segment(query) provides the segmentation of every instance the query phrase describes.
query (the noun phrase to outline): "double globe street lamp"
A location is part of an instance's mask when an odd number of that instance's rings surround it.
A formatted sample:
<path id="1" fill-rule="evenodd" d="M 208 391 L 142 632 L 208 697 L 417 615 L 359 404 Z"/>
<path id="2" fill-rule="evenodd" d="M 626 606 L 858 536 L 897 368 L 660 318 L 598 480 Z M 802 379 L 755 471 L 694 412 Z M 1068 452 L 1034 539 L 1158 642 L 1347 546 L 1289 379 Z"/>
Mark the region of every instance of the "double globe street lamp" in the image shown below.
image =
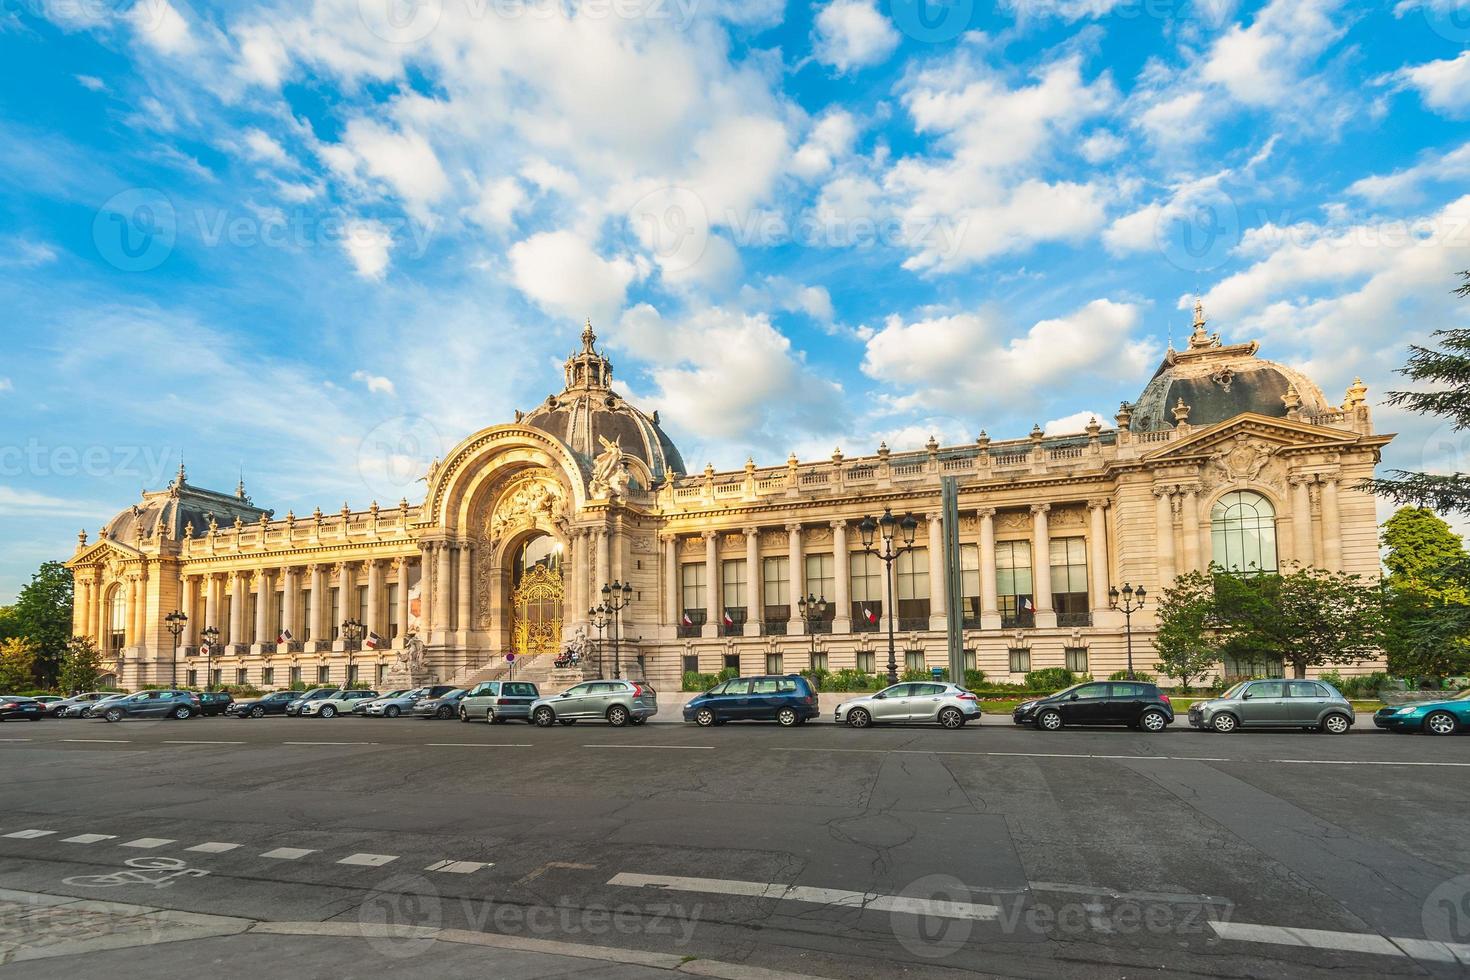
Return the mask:
<path id="1" fill-rule="evenodd" d="M 204 642 L 204 648 L 206 656 L 206 673 L 204 687 L 206 691 L 211 689 L 212 683 L 212 658 L 214 650 L 220 636 L 220 630 L 215 626 L 208 626 L 201 632 L 201 637 Z"/>
<path id="2" fill-rule="evenodd" d="M 810 638 L 810 651 L 809 668 L 816 654 L 815 627 L 824 620 L 829 605 L 824 596 L 819 598 L 808 593 L 807 597 L 798 599 L 798 609 L 806 625 L 806 630 Z"/>
<path id="3" fill-rule="evenodd" d="M 365 633 L 366 628 L 363 623 L 355 619 L 348 619 L 342 623 L 341 632 L 344 642 L 344 650 L 347 655 L 346 672 L 342 689 L 346 691 L 353 682 L 353 655 Z"/>
<path id="4" fill-rule="evenodd" d="M 886 506 L 883 515 L 875 521 L 871 516 L 865 516 L 859 526 L 864 551 L 878 558 L 885 563 L 887 602 L 885 609 L 888 617 L 888 685 L 898 684 L 898 675 L 894 634 L 895 616 L 893 573 L 893 563 L 904 554 L 912 550 L 918 521 L 910 513 L 898 520 Z M 901 536 L 902 545 L 895 545 L 895 531 Z M 876 551 L 874 547 L 875 540 L 881 534 Z"/>
<path id="5" fill-rule="evenodd" d="M 603 669 L 603 632 L 610 624 L 610 616 L 607 609 L 600 605 L 589 610 L 589 623 L 597 632 L 597 671 L 599 680 L 605 679 Z"/>
<path id="6" fill-rule="evenodd" d="M 620 641 L 621 612 L 630 604 L 634 590 L 632 584 L 615 581 L 609 584 L 604 584 L 601 590 L 603 601 L 600 608 L 603 612 L 611 617 L 611 634 L 614 662 L 614 678 L 621 678 Z"/>
<path id="7" fill-rule="evenodd" d="M 1147 597 L 1146 589 L 1142 585 L 1136 588 L 1129 583 L 1125 583 L 1121 591 L 1116 587 L 1112 587 L 1109 591 L 1110 606 L 1113 610 L 1123 612 L 1125 619 L 1125 630 L 1127 642 L 1127 673 L 1130 680 L 1135 679 L 1131 630 L 1131 617 L 1133 613 L 1143 608 Z"/>
<path id="8" fill-rule="evenodd" d="M 164 617 L 166 631 L 170 633 L 173 639 L 173 657 L 171 663 L 171 679 L 169 684 L 173 687 L 177 687 L 177 661 L 181 635 L 185 628 L 188 619 L 187 615 L 180 610 L 175 610 Z"/>

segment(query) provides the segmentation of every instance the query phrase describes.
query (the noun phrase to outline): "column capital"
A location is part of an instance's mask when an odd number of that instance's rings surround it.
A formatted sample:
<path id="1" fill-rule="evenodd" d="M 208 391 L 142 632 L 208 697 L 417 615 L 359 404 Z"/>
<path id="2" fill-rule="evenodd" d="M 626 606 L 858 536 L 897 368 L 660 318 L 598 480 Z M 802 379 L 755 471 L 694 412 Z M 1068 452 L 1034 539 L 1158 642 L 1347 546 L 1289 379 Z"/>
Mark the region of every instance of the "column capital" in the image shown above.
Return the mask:
<path id="1" fill-rule="evenodd" d="M 1172 497 L 1175 491 L 1175 487 L 1162 485 L 1156 485 L 1151 488 L 1153 496 L 1157 498 L 1165 498 Z"/>
<path id="2" fill-rule="evenodd" d="M 1030 505 L 1030 512 L 1034 515 L 1045 515 L 1051 510 L 1051 504 L 1047 503 L 1039 503 Z"/>
<path id="3" fill-rule="evenodd" d="M 1187 483 L 1177 486 L 1176 491 L 1186 496 L 1197 496 L 1202 489 L 1200 485 L 1196 483 Z"/>
<path id="4" fill-rule="evenodd" d="M 1294 473 L 1288 475 L 1288 483 L 1294 487 L 1305 485 L 1310 483 L 1315 479 L 1315 474 L 1303 473 Z"/>
<path id="5" fill-rule="evenodd" d="M 845 529 L 849 523 L 846 519 L 836 519 L 829 522 L 829 526 L 834 530 Z"/>
<path id="6" fill-rule="evenodd" d="M 800 522 L 794 522 L 783 525 L 787 531 L 794 534 L 802 532 L 803 526 Z"/>
<path id="7" fill-rule="evenodd" d="M 700 532 L 702 538 L 707 542 L 717 539 L 720 533 L 717 529 L 706 529 Z"/>
<path id="8" fill-rule="evenodd" d="M 993 507 L 982 507 L 977 509 L 977 516 L 983 520 L 993 520 L 997 513 L 997 508 Z"/>
<path id="9" fill-rule="evenodd" d="M 1110 504 L 1109 498 L 1090 498 L 1087 502 L 1088 510 L 1105 510 Z"/>
<path id="10" fill-rule="evenodd" d="M 942 512 L 938 511 L 925 513 L 925 520 L 932 523 L 938 523 L 942 522 Z"/>
<path id="11" fill-rule="evenodd" d="M 757 526 L 748 526 L 742 529 L 742 533 L 748 538 L 757 538 L 761 532 L 761 528 Z"/>

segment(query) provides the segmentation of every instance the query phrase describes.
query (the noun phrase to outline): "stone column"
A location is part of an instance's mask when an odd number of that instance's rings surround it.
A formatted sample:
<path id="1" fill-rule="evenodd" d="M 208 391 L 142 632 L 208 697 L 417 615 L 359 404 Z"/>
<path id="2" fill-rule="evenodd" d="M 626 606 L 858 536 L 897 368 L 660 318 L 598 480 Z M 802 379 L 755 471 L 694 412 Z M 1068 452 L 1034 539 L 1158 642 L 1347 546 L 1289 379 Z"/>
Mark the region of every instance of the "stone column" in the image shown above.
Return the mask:
<path id="1" fill-rule="evenodd" d="M 943 631 L 947 629 L 947 600 L 945 584 L 944 543 L 942 521 L 942 515 L 938 512 L 925 514 L 928 534 L 928 551 L 930 611 L 929 630 Z"/>
<path id="2" fill-rule="evenodd" d="M 136 614 L 139 590 L 137 577 L 129 575 L 126 581 L 126 601 L 124 623 L 124 647 L 131 647 L 137 643 L 137 618 Z"/>
<path id="3" fill-rule="evenodd" d="M 220 580 L 218 575 L 211 573 L 206 576 L 205 583 L 206 594 L 205 609 L 205 628 L 219 629 L 220 625 Z"/>
<path id="4" fill-rule="evenodd" d="M 1317 567 L 1326 568 L 1325 544 L 1321 516 L 1323 512 L 1321 486 L 1321 477 L 1317 475 L 1309 485 L 1309 505 L 1315 509 L 1317 515 L 1313 522 L 1313 564 Z"/>
<path id="5" fill-rule="evenodd" d="M 183 576 L 182 581 L 182 604 L 181 609 L 187 617 L 181 639 L 181 644 L 186 647 L 197 646 L 197 638 L 200 627 L 197 616 L 199 580 L 194 576 Z"/>
<path id="6" fill-rule="evenodd" d="M 677 627 L 680 621 L 681 611 L 681 589 L 679 559 L 679 539 L 676 534 L 665 535 L 665 582 L 666 626 Z"/>
<path id="7" fill-rule="evenodd" d="M 406 556 L 397 559 L 398 583 L 398 617 L 400 632 L 395 644 L 401 648 L 406 640 L 410 615 L 410 596 L 412 559 Z"/>
<path id="8" fill-rule="evenodd" d="M 93 637 L 92 620 L 94 610 L 92 600 L 93 589 L 92 578 L 77 578 L 74 599 L 73 632 L 79 635 Z"/>
<path id="9" fill-rule="evenodd" d="M 747 589 L 747 617 L 743 633 L 747 636 L 760 636 L 764 615 L 764 595 L 759 543 L 760 528 L 756 527 L 748 527 L 743 530 L 746 538 Z"/>
<path id="10" fill-rule="evenodd" d="M 706 596 L 706 621 L 700 634 L 705 637 L 718 636 L 724 613 L 721 572 L 719 561 L 719 536 L 717 531 L 707 530 L 702 533 L 705 543 Z"/>
<path id="11" fill-rule="evenodd" d="M 420 544 L 420 559 L 421 575 L 420 579 L 421 611 L 420 638 L 427 645 L 430 641 L 431 631 L 435 628 L 434 615 L 434 599 L 435 573 L 434 544 L 430 542 Z"/>
<path id="12" fill-rule="evenodd" d="M 806 631 L 800 612 L 800 601 L 805 595 L 805 577 L 802 526 L 799 522 L 786 525 L 789 538 L 789 610 L 788 635 L 804 635 Z"/>
<path id="13" fill-rule="evenodd" d="M 1304 566 L 1311 564 L 1313 559 L 1312 542 L 1312 524 L 1309 486 L 1310 476 L 1298 474 L 1291 477 L 1293 522 L 1293 558 Z"/>
<path id="14" fill-rule="evenodd" d="M 1186 486 L 1183 491 L 1182 499 L 1183 571 L 1188 572 L 1199 571 L 1201 567 L 1201 534 L 1198 493 L 1198 487 Z"/>
<path id="15" fill-rule="evenodd" d="M 342 637 L 341 624 L 349 619 L 358 619 L 359 611 L 356 595 L 357 587 L 356 564 L 343 562 L 338 565 L 338 584 L 339 606 L 336 621 L 328 625 L 338 629 L 339 639 Z"/>
<path id="16" fill-rule="evenodd" d="M 282 620 L 280 627 L 282 632 L 291 634 L 291 645 L 299 641 L 299 632 L 301 625 L 297 621 L 297 610 L 300 592 L 300 569 L 295 566 L 286 566 L 280 570 L 283 579 Z"/>
<path id="17" fill-rule="evenodd" d="M 833 552 L 835 587 L 833 629 L 833 633 L 849 633 L 851 629 L 850 562 L 847 534 L 847 522 L 843 520 L 833 520 L 830 525 L 833 531 Z"/>
<path id="18" fill-rule="evenodd" d="M 1110 586 L 1109 561 L 1106 528 L 1106 509 L 1109 502 L 1104 498 L 1095 498 L 1088 501 L 1090 528 L 1088 551 L 1090 562 L 1089 576 L 1094 625 L 1098 625 L 1111 614 L 1109 591 Z"/>
<path id="19" fill-rule="evenodd" d="M 452 627 L 451 618 L 451 595 L 452 587 L 451 552 L 447 542 L 437 542 L 435 546 L 436 563 L 435 576 L 434 630 L 447 633 Z"/>
<path id="20" fill-rule="evenodd" d="M 1330 571 L 1343 571 L 1340 509 L 1338 479 L 1332 476 L 1323 477 L 1321 492 L 1321 508 L 1323 552 L 1325 566 Z"/>
<path id="21" fill-rule="evenodd" d="M 457 613 L 455 628 L 463 633 L 471 628 L 473 588 L 473 564 L 472 560 L 473 548 L 471 542 L 465 541 L 458 546 L 458 590 Z"/>
<path id="22" fill-rule="evenodd" d="M 365 648 L 367 633 L 378 632 L 383 626 L 382 603 L 382 562 L 378 559 L 372 559 L 365 562 L 367 582 L 367 613 L 364 623 L 365 628 L 362 640 Z"/>
<path id="23" fill-rule="evenodd" d="M 321 645 L 324 641 L 323 618 L 325 579 L 323 566 L 319 564 L 310 565 L 311 584 L 306 627 L 315 649 L 322 649 Z"/>
<path id="24" fill-rule="evenodd" d="M 245 628 L 244 617 L 246 602 L 247 588 L 246 577 L 244 573 L 236 572 L 233 576 L 232 596 L 229 635 L 229 646 L 233 647 L 243 644 Z"/>
<path id="25" fill-rule="evenodd" d="M 1154 487 L 1153 492 L 1156 499 L 1156 529 L 1157 563 L 1159 579 L 1158 586 L 1161 592 L 1172 585 L 1175 575 L 1175 539 L 1173 523 L 1172 492 L 1168 487 Z"/>
<path id="26" fill-rule="evenodd" d="M 600 599 L 602 587 L 611 583 L 611 536 L 608 528 L 600 528 L 596 530 L 597 540 L 596 571 L 593 586 L 594 595 Z"/>
<path id="27" fill-rule="evenodd" d="M 274 636 L 269 635 L 270 621 L 270 599 L 273 593 L 270 573 L 263 569 L 256 572 L 254 578 L 256 601 L 254 632 L 254 644 L 262 646 L 268 643 L 274 646 Z"/>
<path id="28" fill-rule="evenodd" d="M 1056 615 L 1053 609 L 1050 557 L 1049 504 L 1034 504 L 1031 508 L 1033 519 L 1033 536 L 1032 540 L 1035 624 L 1038 628 L 1056 627 Z"/>
<path id="29" fill-rule="evenodd" d="M 570 556 L 563 555 L 564 566 L 568 569 L 568 592 L 567 601 L 571 614 L 564 617 L 566 624 L 581 623 L 585 616 L 588 605 L 585 600 L 586 583 L 585 568 L 585 554 L 582 545 L 582 530 L 572 529 L 568 535 L 568 546 L 570 550 Z"/>
<path id="30" fill-rule="evenodd" d="M 1001 620 L 998 604 L 997 575 L 995 559 L 995 541 L 994 526 L 995 508 L 981 508 L 978 512 L 980 528 L 978 550 L 979 554 L 981 601 L 981 629 L 1001 629 Z"/>

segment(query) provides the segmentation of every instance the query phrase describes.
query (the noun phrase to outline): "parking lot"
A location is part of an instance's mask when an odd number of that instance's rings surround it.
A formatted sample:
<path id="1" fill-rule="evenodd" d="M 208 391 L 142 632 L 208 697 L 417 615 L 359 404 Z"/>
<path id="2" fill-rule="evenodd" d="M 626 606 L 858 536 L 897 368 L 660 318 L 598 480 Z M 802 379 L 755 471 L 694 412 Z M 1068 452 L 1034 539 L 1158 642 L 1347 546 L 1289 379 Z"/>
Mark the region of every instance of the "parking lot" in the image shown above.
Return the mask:
<path id="1" fill-rule="evenodd" d="M 429 930 L 463 930 L 611 947 L 833 977 L 966 972 L 1016 976 L 1131 975 L 1147 968 L 1219 976 L 1460 975 L 1470 963 L 1470 853 L 1470 739 L 1385 735 L 1363 717 L 1351 734 L 1086 731 L 1037 732 L 994 718 L 958 731 L 909 726 L 853 731 L 826 724 L 794 729 L 737 723 L 710 730 L 681 725 L 537 727 L 412 720 L 200 719 L 185 721 L 51 721 L 0 727 L 0 780 L 7 789 L 0 821 L 0 877 L 9 891 L 124 902 L 262 922 L 418 925 L 417 938 L 377 939 L 374 956 L 420 955 Z M 34 963 L 27 975 L 74 973 L 83 953 Z"/>

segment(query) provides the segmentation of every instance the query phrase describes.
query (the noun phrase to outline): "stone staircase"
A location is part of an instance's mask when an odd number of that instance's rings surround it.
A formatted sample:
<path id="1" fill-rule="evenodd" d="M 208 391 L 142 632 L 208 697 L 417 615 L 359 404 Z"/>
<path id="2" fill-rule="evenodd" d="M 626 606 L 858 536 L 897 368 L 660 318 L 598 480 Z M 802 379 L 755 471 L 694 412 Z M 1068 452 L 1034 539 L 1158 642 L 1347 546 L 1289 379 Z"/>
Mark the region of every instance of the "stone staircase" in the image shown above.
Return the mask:
<path id="1" fill-rule="evenodd" d="M 577 668 L 557 668 L 552 665 L 556 655 L 545 654 L 523 659 L 518 659 L 513 666 L 505 661 L 503 657 L 496 657 L 481 667 L 467 669 L 449 681 L 459 687 L 468 688 L 485 681 L 510 679 L 535 683 L 539 691 L 546 693 L 556 693 L 584 680 L 596 677 L 595 661 L 590 663 L 586 660 Z"/>

